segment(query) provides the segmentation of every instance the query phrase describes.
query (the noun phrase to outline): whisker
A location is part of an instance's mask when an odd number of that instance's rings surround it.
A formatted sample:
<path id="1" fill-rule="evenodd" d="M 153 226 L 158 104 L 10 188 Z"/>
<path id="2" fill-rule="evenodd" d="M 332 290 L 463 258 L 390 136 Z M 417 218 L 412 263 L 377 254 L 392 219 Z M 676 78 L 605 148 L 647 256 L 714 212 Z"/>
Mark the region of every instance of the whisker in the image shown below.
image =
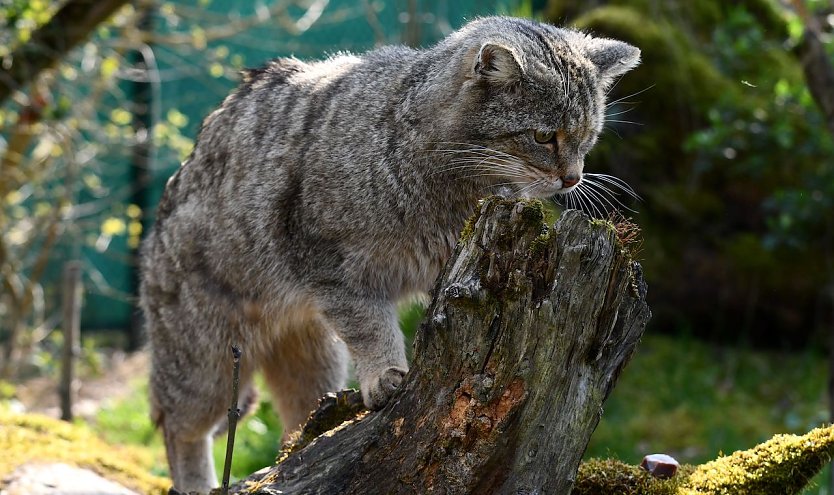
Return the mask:
<path id="1" fill-rule="evenodd" d="M 606 97 L 613 91 L 623 78 L 625 74 L 623 74 L 615 81 L 613 85 L 611 85 L 605 93 Z"/>
<path id="2" fill-rule="evenodd" d="M 586 200 L 582 194 L 579 193 L 582 192 L 578 189 L 573 189 L 575 190 L 571 191 L 576 193 L 575 199 L 578 207 L 577 210 L 587 213 L 589 216 L 593 215 L 591 208 L 587 205 Z"/>
<path id="3" fill-rule="evenodd" d="M 464 166 L 455 167 L 451 169 L 441 171 L 436 173 L 446 172 L 449 173 L 455 172 L 460 173 L 471 172 L 480 173 L 478 172 L 488 173 L 491 175 L 511 177 L 529 177 L 529 175 L 520 170 L 511 170 L 493 167 L 487 167 L 472 165 L 462 165 Z"/>
<path id="4" fill-rule="evenodd" d="M 636 107 L 632 107 L 615 113 L 608 113 L 605 115 L 606 119 L 609 117 L 617 116 L 628 113 L 634 110 L 635 108 Z"/>
<path id="5" fill-rule="evenodd" d="M 540 178 L 530 182 L 524 187 L 520 189 L 516 192 L 516 196 L 521 197 L 525 193 L 531 190 L 535 187 L 539 185 L 541 182 Z"/>
<path id="6" fill-rule="evenodd" d="M 655 84 L 653 84 L 648 87 L 644 89 L 631 94 L 612 101 L 606 104 L 606 108 L 611 106 L 624 100 L 641 94 L 653 88 L 654 88 Z"/>
<path id="7" fill-rule="evenodd" d="M 621 120 L 611 119 L 607 119 L 604 121 L 609 122 L 620 123 L 631 124 L 641 126 L 645 125 L 644 124 L 631 121 Z"/>
<path id="8" fill-rule="evenodd" d="M 469 159 L 465 158 L 452 161 L 447 166 L 443 166 L 432 172 L 430 175 L 435 175 L 439 173 L 449 173 L 457 170 L 476 169 L 482 169 L 490 171 L 502 172 L 508 174 L 522 174 L 525 170 L 521 164 L 510 162 L 504 162 L 496 161 L 489 157 L 485 158 L 473 158 Z"/>
<path id="9" fill-rule="evenodd" d="M 571 191 L 568 196 L 568 198 L 570 202 L 571 208 L 581 211 L 578 204 L 577 195 L 573 192 L 575 191 Z"/>
<path id="10" fill-rule="evenodd" d="M 607 213 L 607 211 L 604 204 L 605 198 L 600 197 L 600 195 L 586 183 L 584 185 L 580 184 L 579 188 L 580 188 L 591 198 L 599 205 L 600 209 L 605 210 L 604 213 Z M 612 209 L 617 210 L 614 206 L 608 202 L 609 205 Z"/>
<path id="11" fill-rule="evenodd" d="M 586 189 L 590 192 L 593 190 L 597 198 L 602 200 L 606 202 L 615 212 L 621 210 L 611 202 L 608 198 L 610 197 L 610 199 L 617 203 L 620 207 L 633 213 L 638 213 L 637 211 L 632 209 L 624 204 L 612 195 L 607 197 L 601 190 L 595 188 L 601 187 L 600 185 L 592 182 L 586 182 Z"/>
<path id="12" fill-rule="evenodd" d="M 613 196 L 617 196 L 620 194 L 605 185 L 595 181 L 587 176 L 590 174 L 585 174 L 583 177 L 583 182 L 587 182 L 596 186 L 600 187 Z"/>
<path id="13" fill-rule="evenodd" d="M 575 187 L 571 192 L 572 197 L 576 206 L 577 210 L 585 212 L 587 209 L 582 196 L 579 193 L 579 189 Z"/>
<path id="14" fill-rule="evenodd" d="M 622 137 L 617 130 L 613 127 L 608 126 L 604 126 L 605 130 L 609 130 L 615 134 L 618 138 L 622 140 Z"/>
<path id="15" fill-rule="evenodd" d="M 619 188 L 627 194 L 639 201 L 644 201 L 629 184 L 622 179 L 618 177 L 606 174 L 594 173 L 585 173 L 585 175 L 602 181 Z"/>
<path id="16" fill-rule="evenodd" d="M 595 218 L 603 218 L 603 216 L 600 209 L 598 209 L 592 198 L 591 198 L 586 189 L 576 188 L 577 194 L 587 200 L 589 206 L 592 211 L 588 211 L 587 213 Z"/>

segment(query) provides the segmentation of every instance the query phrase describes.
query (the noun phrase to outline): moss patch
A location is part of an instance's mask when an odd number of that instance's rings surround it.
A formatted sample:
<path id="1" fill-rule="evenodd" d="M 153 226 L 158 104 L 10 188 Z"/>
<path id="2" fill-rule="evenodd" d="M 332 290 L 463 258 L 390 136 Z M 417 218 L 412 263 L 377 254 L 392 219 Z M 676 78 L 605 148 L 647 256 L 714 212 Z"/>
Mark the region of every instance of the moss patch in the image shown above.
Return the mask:
<path id="1" fill-rule="evenodd" d="M 748 495 L 772 493 L 794 494 L 799 492 L 808 484 L 812 477 L 830 461 L 834 452 L 834 425 L 822 428 L 818 428 L 805 435 L 777 435 L 770 440 L 749 450 L 736 452 L 732 454 L 701 465 L 691 475 L 688 488 L 681 493 L 688 495 L 704 494 L 719 495 Z"/>
<path id="2" fill-rule="evenodd" d="M 29 462 L 62 462 L 91 470 L 108 479 L 142 493 L 165 493 L 170 486 L 169 479 L 151 475 L 152 455 L 136 447 L 127 448 L 108 445 L 83 426 L 56 420 L 45 416 L 30 414 L 16 414 L 0 411 L 0 451 L 4 453 L 0 459 L 0 478 L 7 476 L 19 466 Z"/>
<path id="3" fill-rule="evenodd" d="M 723 495 L 799 494 L 813 478 L 834 456 L 834 425 L 815 429 L 804 435 L 776 435 L 770 440 L 746 451 L 739 451 L 695 467 L 686 465 L 681 466 L 676 476 L 667 480 L 654 478 L 641 468 L 611 459 L 591 459 L 582 463 L 578 472 L 573 494 L 580 495 Z"/>
<path id="4" fill-rule="evenodd" d="M 527 223 L 536 226 L 540 225 L 544 221 L 545 217 L 543 203 L 539 200 L 530 200 L 528 201 L 523 201 L 522 204 L 521 216 Z"/>
<path id="5" fill-rule="evenodd" d="M 464 243 L 468 241 L 473 234 L 475 223 L 480 215 L 476 212 L 466 220 L 466 221 L 460 235 L 459 240 L 460 243 Z"/>
<path id="6" fill-rule="evenodd" d="M 636 466 L 632 466 L 613 459 L 592 459 L 581 463 L 572 495 L 677 495 L 682 486 L 694 468 L 690 466 L 682 466 L 675 477 L 665 480 L 654 478 L 646 471 Z"/>

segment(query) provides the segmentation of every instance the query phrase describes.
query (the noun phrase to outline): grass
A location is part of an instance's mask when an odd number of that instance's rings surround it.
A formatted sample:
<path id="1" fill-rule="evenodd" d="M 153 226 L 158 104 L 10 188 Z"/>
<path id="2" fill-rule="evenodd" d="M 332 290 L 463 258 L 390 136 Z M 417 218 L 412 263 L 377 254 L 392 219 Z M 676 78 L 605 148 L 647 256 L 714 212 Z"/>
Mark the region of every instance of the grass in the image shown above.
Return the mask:
<path id="1" fill-rule="evenodd" d="M 153 426 L 150 419 L 146 379 L 139 379 L 131 385 L 136 391 L 126 399 L 105 405 L 98 414 L 92 427 L 107 442 L 119 445 L 143 445 L 150 451 L 153 458 L 152 474 L 165 476 L 169 474 L 164 452 L 164 445 L 160 434 Z M 281 424 L 264 392 L 253 412 L 237 425 L 232 471 L 232 479 L 239 479 L 271 463 L 277 453 L 282 433 Z M 225 459 L 226 433 L 215 438 L 213 451 L 215 463 L 219 477 Z M 260 383 L 258 388 L 265 388 Z"/>
<path id="2" fill-rule="evenodd" d="M 631 464 L 638 464 L 648 453 L 668 453 L 683 463 L 703 463 L 722 454 L 749 448 L 779 433 L 803 433 L 828 421 L 825 393 L 827 371 L 824 355 L 811 351 L 795 354 L 768 352 L 712 346 L 686 338 L 649 335 L 644 338 L 632 362 L 627 366 L 606 405 L 603 417 L 591 440 L 585 457 L 614 457 Z M 107 440 L 120 444 L 147 445 L 155 455 L 154 474 L 167 474 L 161 438 L 148 421 L 147 383 L 142 379 L 133 384 L 137 391 L 127 399 L 108 405 L 99 414 L 94 428 Z M 272 463 L 279 446 L 281 426 L 264 393 L 254 414 L 245 419 L 238 427 L 232 475 L 237 479 Z M 400 317 L 407 336 L 412 337 L 422 312 L 408 307 Z M 224 435 L 215 441 L 215 463 L 221 472 L 226 439 Z M 832 495 L 822 486 L 805 492 L 814 495 Z"/>

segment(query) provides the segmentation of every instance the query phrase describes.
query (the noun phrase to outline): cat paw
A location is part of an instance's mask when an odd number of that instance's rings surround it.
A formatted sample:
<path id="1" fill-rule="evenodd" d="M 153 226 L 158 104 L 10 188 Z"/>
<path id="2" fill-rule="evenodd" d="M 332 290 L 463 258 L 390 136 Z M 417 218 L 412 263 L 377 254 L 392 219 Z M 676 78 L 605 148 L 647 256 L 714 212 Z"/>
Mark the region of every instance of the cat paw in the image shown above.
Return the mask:
<path id="1" fill-rule="evenodd" d="M 372 373 L 360 382 L 360 386 L 364 403 L 367 408 L 373 410 L 378 410 L 385 406 L 402 381 L 404 376 L 408 370 L 400 367 L 388 367 L 377 373 Z"/>

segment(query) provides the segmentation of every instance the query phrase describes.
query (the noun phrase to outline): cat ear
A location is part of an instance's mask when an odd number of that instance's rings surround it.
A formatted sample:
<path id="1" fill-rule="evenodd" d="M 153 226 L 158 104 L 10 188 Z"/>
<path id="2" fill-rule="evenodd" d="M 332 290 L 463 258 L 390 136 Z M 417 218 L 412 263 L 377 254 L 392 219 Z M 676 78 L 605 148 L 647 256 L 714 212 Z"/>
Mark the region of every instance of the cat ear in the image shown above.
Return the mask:
<path id="1" fill-rule="evenodd" d="M 637 66 L 640 62 L 640 49 L 621 41 L 604 38 L 594 38 L 586 48 L 586 54 L 589 60 L 596 65 L 604 84 L 610 84 L 617 77 L 627 72 Z"/>
<path id="2" fill-rule="evenodd" d="M 511 84 L 517 82 L 520 78 L 522 74 L 522 69 L 516 57 L 510 49 L 504 46 L 493 43 L 486 43 L 481 48 L 478 54 L 474 68 L 475 73 L 491 82 L 506 84 Z"/>

